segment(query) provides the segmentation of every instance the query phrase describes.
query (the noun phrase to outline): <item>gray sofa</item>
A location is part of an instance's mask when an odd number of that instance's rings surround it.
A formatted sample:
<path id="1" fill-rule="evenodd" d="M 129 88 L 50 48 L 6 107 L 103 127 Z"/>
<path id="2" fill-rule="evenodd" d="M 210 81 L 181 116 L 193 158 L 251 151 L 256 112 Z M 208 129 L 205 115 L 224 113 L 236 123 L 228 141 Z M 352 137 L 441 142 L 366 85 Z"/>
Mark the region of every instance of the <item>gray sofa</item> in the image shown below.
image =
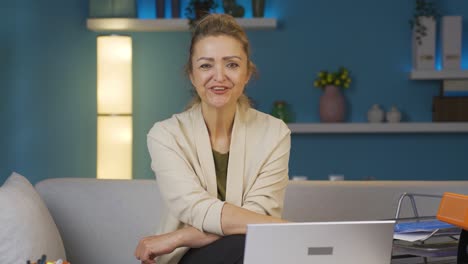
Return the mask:
<path id="1" fill-rule="evenodd" d="M 290 181 L 286 193 L 283 217 L 289 220 L 298 222 L 305 221 L 329 221 L 378 220 L 395 218 L 399 200 L 402 194 L 407 193 L 441 195 L 445 192 L 453 192 L 463 194 L 468 194 L 468 181 L 304 181 L 298 182 Z M 415 202 L 420 216 L 437 214 L 440 198 L 432 198 L 415 196 Z M 410 200 L 405 198 L 402 203 L 400 214 L 402 218 L 414 216 Z"/>
<path id="2" fill-rule="evenodd" d="M 157 228 L 162 210 L 163 210 L 156 181 L 152 180 L 107 180 L 64 178 L 42 180 L 35 187 L 45 202 L 62 236 L 68 260 L 73 264 L 88 263 L 140 263 L 133 258 L 133 252 L 140 238 L 154 233 Z M 439 194 L 447 191 L 468 194 L 468 181 L 440 181 L 436 182 L 412 181 L 344 181 L 340 182 L 318 181 L 291 181 L 287 188 L 285 202 L 284 218 L 293 221 L 329 221 L 386 219 L 394 217 L 397 204 L 401 194 L 405 192 Z M 436 214 L 439 199 L 425 199 L 417 202 L 421 214 Z M 410 216 L 409 203 L 405 203 L 401 216 Z"/>

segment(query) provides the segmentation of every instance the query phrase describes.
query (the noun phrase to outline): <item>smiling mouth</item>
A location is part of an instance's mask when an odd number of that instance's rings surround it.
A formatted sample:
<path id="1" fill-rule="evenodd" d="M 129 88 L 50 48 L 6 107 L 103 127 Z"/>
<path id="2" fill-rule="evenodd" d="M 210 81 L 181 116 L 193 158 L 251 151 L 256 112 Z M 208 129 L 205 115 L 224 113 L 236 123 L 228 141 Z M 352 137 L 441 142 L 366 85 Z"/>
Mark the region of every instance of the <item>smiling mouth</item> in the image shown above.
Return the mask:
<path id="1" fill-rule="evenodd" d="M 228 87 L 213 87 L 209 89 L 212 93 L 220 95 L 223 94 L 227 93 L 229 89 Z"/>
<path id="2" fill-rule="evenodd" d="M 218 91 L 223 91 L 229 89 L 225 87 L 214 87 L 210 89 L 213 89 L 211 90 Z"/>

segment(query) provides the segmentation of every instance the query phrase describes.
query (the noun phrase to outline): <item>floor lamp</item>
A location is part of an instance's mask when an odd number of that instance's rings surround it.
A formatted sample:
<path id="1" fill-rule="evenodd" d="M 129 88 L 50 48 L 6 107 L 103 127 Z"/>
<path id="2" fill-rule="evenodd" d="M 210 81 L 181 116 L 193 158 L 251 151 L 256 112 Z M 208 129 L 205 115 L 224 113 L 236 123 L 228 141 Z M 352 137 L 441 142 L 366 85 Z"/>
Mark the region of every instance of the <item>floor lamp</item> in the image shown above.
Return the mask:
<path id="1" fill-rule="evenodd" d="M 97 36 L 97 179 L 132 179 L 132 118 L 132 40 L 130 36 L 111 35 Z"/>

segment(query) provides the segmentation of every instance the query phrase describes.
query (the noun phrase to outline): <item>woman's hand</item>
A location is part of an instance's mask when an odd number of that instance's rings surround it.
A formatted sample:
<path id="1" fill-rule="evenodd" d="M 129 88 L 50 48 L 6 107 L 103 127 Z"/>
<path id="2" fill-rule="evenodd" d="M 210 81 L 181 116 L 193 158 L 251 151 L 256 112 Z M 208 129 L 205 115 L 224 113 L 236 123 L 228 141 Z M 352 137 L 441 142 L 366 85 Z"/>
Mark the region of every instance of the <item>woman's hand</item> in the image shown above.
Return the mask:
<path id="1" fill-rule="evenodd" d="M 141 239 L 136 249 L 134 254 L 137 259 L 142 261 L 142 263 L 156 263 L 154 259 L 159 256 L 173 252 L 176 248 L 181 247 L 199 248 L 210 244 L 220 238 L 219 236 L 208 233 L 204 233 L 193 227 L 189 226 L 167 234 L 151 236 Z"/>
<path id="2" fill-rule="evenodd" d="M 142 261 L 142 263 L 156 263 L 154 259 L 159 256 L 173 252 L 179 245 L 176 231 L 175 232 L 165 234 L 146 237 L 140 240 L 134 254 L 137 259 Z"/>

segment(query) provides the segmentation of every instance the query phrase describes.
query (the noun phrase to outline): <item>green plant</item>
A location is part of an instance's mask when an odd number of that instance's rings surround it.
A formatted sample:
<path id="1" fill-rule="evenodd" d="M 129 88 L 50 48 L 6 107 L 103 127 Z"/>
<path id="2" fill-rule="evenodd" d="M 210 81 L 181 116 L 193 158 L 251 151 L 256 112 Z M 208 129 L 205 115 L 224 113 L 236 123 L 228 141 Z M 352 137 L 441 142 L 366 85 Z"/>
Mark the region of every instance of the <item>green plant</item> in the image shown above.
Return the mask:
<path id="1" fill-rule="evenodd" d="M 185 14 L 189 21 L 189 24 L 192 28 L 196 23 L 197 21 L 206 15 L 215 10 L 218 6 L 218 4 L 213 0 L 190 0 L 190 1 L 185 9 Z"/>
<path id="2" fill-rule="evenodd" d="M 334 72 L 325 71 L 320 71 L 317 76 L 317 77 L 314 82 L 314 86 L 319 88 L 323 88 L 329 85 L 333 85 L 339 87 L 348 88 L 351 83 L 351 78 L 349 74 L 349 70 L 344 67 L 340 67 L 338 71 Z"/>
<path id="3" fill-rule="evenodd" d="M 439 14 L 436 7 L 434 3 L 427 0 L 416 0 L 416 4 L 412 19 L 411 18 L 409 22 L 411 27 L 415 32 L 416 36 L 415 36 L 420 46 L 422 43 L 422 37 L 426 36 L 426 32 L 427 28 L 423 25 L 421 21 L 421 17 L 428 17 L 434 20 L 439 17 Z"/>

